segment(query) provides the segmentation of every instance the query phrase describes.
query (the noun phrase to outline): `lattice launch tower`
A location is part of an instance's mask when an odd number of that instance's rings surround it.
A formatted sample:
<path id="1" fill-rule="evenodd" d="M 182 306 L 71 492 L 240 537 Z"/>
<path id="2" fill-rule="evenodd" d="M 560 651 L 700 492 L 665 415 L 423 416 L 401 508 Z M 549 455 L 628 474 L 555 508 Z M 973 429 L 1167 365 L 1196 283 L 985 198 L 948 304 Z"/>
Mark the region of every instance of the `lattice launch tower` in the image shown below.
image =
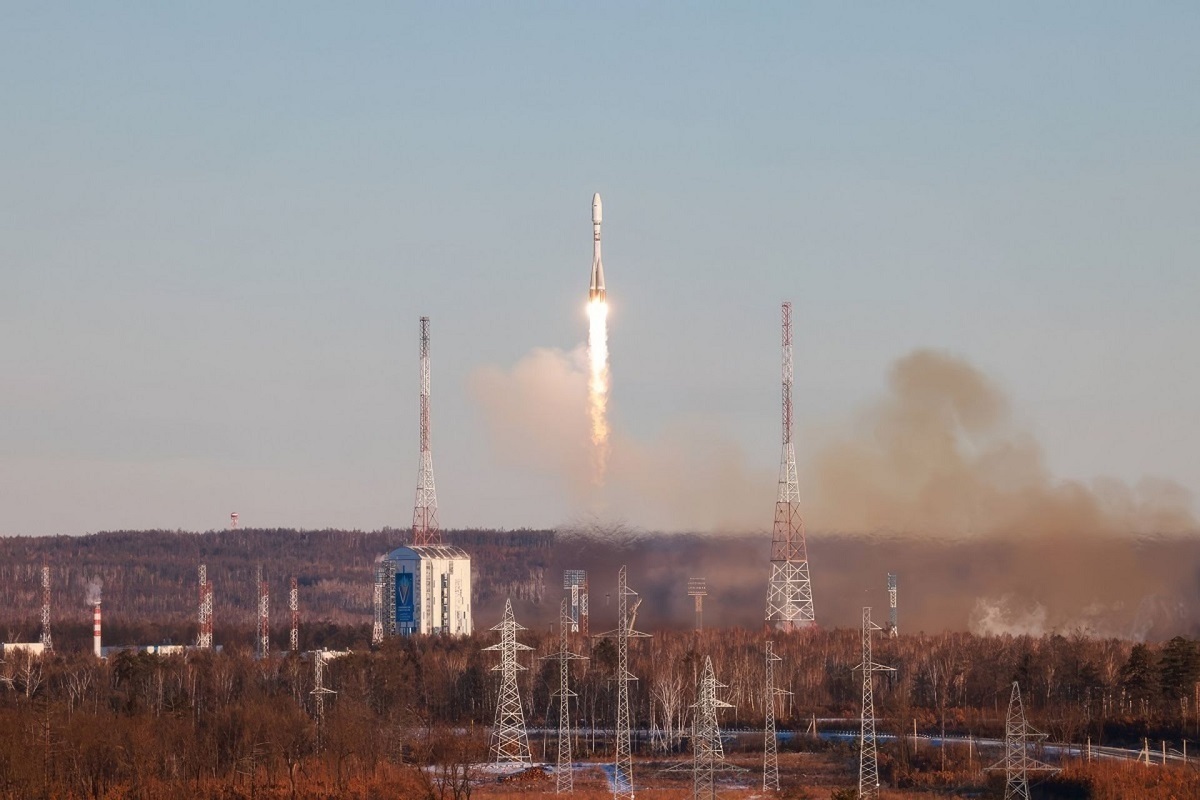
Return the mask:
<path id="1" fill-rule="evenodd" d="M 431 379 L 429 347 L 430 343 L 429 317 L 420 317 L 420 463 L 413 514 L 412 543 L 417 546 L 442 544 L 438 518 L 436 494 L 430 442 L 430 387 Z"/>

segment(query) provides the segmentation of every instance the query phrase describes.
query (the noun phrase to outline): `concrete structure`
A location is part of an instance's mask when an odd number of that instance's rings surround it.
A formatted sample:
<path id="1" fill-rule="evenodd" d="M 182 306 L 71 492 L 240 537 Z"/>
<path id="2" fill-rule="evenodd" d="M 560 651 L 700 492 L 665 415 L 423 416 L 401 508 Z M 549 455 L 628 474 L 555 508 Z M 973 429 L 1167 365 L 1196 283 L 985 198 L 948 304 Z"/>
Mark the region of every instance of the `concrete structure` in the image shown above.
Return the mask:
<path id="1" fill-rule="evenodd" d="M 383 588 L 384 635 L 442 634 L 469 635 L 474 631 L 471 603 L 471 563 L 469 555 L 460 548 L 447 545 L 411 545 L 392 550 L 378 565 L 380 582 Z"/>

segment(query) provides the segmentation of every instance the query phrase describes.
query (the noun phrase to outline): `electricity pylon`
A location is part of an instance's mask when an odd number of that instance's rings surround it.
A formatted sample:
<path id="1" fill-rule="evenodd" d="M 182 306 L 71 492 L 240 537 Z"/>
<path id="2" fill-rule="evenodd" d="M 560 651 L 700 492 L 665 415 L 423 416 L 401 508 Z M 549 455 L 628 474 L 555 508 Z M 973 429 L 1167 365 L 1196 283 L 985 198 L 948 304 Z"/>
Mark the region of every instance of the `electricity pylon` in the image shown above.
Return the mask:
<path id="1" fill-rule="evenodd" d="M 559 649 L 555 654 L 543 657 L 544 660 L 555 660 L 559 661 L 560 681 L 559 690 L 553 695 L 559 698 L 558 742 L 556 772 L 556 794 L 573 793 L 573 776 L 569 712 L 569 698 L 577 696 L 569 687 L 570 661 L 575 660 L 586 660 L 587 656 L 582 656 L 569 650 L 569 635 L 575 622 L 568 601 L 565 597 L 561 602 Z"/>
<path id="2" fill-rule="evenodd" d="M 1006 774 L 1006 782 L 1004 800 L 1029 800 L 1028 772 L 1033 771 L 1058 772 L 1059 769 L 1030 758 L 1027 747 L 1030 742 L 1045 739 L 1047 735 L 1034 730 L 1026 721 L 1018 682 L 1013 681 L 1006 722 L 1005 747 L 1005 759 L 987 768 L 989 770 L 1004 770 Z"/>
<path id="3" fill-rule="evenodd" d="M 639 597 L 630 610 L 628 601 L 630 597 L 638 598 L 638 593 L 627 586 L 626 568 L 623 564 L 619 572 L 618 585 L 618 628 L 600 636 L 618 639 L 618 663 L 616 679 L 618 683 L 617 740 L 614 765 L 613 796 L 615 800 L 632 800 L 634 796 L 631 751 L 630 714 L 628 684 L 638 679 L 628 671 L 628 642 L 630 638 L 644 638 L 650 635 L 634 630 L 637 611 L 641 601 Z"/>
<path id="4" fill-rule="evenodd" d="M 501 664 L 492 670 L 501 672 L 501 686 L 497 705 L 491 753 L 496 764 L 528 764 L 532 762 L 522 706 L 517 683 L 517 672 L 527 669 L 517 662 L 517 650 L 531 650 L 532 648 L 516 641 L 516 631 L 526 629 L 515 621 L 510 600 L 506 600 L 505 612 L 502 622 L 491 629 L 501 633 L 501 643 L 483 649 L 501 652 Z"/>
<path id="5" fill-rule="evenodd" d="M 776 730 L 776 697 L 792 694 L 775 686 L 775 664 L 783 660 L 775 654 L 772 641 L 767 641 L 766 650 L 764 704 L 765 708 L 763 791 L 780 791 L 777 739 Z"/>
<path id="6" fill-rule="evenodd" d="M 860 761 L 858 795 L 859 800 L 867 800 L 878 796 L 880 786 L 878 773 L 877 750 L 873 693 L 873 672 L 894 671 L 894 668 L 877 664 L 873 661 L 871 633 L 883 629 L 871 621 L 870 607 L 864 607 L 862 617 L 862 662 L 854 669 L 861 669 L 863 673 L 862 694 L 862 711 L 860 735 Z"/>
<path id="7" fill-rule="evenodd" d="M 710 657 L 706 657 L 704 671 L 699 682 L 697 702 L 694 706 L 693 735 L 693 800 L 713 800 L 715 796 L 715 772 L 724 761 L 723 746 L 716 712 L 720 708 L 733 708 L 732 704 L 717 699 L 717 689 L 727 687 L 717 682 Z"/>

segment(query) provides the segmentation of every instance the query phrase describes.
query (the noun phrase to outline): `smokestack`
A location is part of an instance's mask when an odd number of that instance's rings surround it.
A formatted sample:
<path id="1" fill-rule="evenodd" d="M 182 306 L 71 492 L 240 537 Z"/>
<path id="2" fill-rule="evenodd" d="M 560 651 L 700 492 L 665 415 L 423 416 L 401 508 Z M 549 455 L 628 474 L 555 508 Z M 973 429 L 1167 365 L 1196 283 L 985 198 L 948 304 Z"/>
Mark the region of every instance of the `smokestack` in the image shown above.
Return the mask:
<path id="1" fill-rule="evenodd" d="M 93 645 L 94 655 L 98 658 L 102 658 L 102 623 L 101 604 L 98 600 L 93 607 Z"/>

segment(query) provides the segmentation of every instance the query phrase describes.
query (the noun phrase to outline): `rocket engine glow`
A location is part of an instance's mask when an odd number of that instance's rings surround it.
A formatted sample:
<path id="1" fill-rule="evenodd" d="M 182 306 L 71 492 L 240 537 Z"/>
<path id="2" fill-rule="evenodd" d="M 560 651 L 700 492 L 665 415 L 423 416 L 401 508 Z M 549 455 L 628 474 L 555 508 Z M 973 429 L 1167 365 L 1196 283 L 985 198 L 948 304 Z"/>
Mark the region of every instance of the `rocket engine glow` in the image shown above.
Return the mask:
<path id="1" fill-rule="evenodd" d="M 601 237 L 602 207 L 600 195 L 596 193 L 593 198 L 592 211 L 594 251 L 588 302 L 589 330 L 588 348 L 589 368 L 589 407 L 594 457 L 594 480 L 597 485 L 603 485 L 609 448 L 606 409 L 609 386 L 609 377 L 607 335 L 607 306 L 601 252 Z"/>

